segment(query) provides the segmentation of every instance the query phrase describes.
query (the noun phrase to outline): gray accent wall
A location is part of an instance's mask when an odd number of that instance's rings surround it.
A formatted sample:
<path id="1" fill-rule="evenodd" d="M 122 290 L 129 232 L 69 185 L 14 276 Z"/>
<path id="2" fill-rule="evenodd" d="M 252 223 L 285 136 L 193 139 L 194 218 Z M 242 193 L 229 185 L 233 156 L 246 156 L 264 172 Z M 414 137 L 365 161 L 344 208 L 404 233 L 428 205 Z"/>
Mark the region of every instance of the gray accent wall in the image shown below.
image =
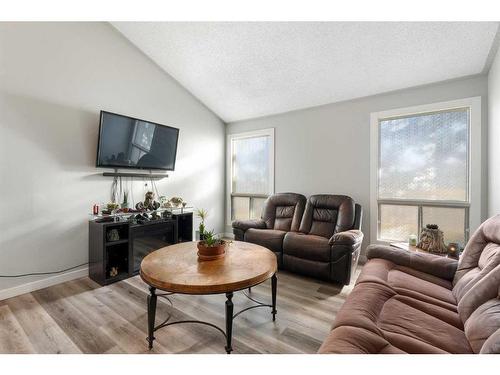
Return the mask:
<path id="1" fill-rule="evenodd" d="M 227 134 L 242 132 L 265 128 L 275 128 L 275 192 L 298 192 L 307 196 L 320 193 L 345 194 L 352 197 L 364 207 L 363 228 L 365 235 L 364 247 L 371 242 L 370 225 L 370 113 L 393 109 L 478 96 L 482 97 L 482 137 L 483 141 L 482 156 L 482 182 L 483 190 L 481 206 L 482 217 L 486 219 L 487 213 L 486 186 L 487 168 L 486 164 L 487 92 L 487 76 L 481 75 L 397 91 L 384 94 L 261 118 L 227 124 Z M 226 232 L 232 231 L 228 225 Z"/>
<path id="2" fill-rule="evenodd" d="M 207 227 L 218 232 L 223 231 L 224 187 L 224 153 L 225 125 L 221 120 L 107 23 L 0 23 L 0 275 L 60 270 L 88 261 L 88 216 L 94 203 L 109 202 L 112 179 L 101 175 L 103 171 L 95 168 L 100 109 L 149 120 L 180 128 L 176 169 L 168 178 L 158 182 L 158 188 L 164 195 L 183 197 L 188 203 L 209 210 Z M 37 276 L 13 279 L 0 279 L 0 299 L 61 281 L 64 277 Z M 135 202 L 143 200 L 145 187 L 141 180 L 133 184 Z M 86 275 L 84 267 L 67 277 Z"/>

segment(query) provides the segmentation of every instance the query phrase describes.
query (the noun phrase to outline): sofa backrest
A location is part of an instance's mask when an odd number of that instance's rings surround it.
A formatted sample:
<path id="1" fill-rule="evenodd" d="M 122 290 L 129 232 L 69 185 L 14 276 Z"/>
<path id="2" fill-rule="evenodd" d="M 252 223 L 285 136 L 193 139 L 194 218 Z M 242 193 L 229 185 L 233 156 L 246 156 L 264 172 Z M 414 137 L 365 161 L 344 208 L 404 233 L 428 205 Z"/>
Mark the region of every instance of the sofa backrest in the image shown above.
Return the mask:
<path id="1" fill-rule="evenodd" d="M 305 196 L 295 193 L 278 193 L 269 197 L 265 202 L 262 217 L 266 224 L 267 229 L 271 229 L 287 231 L 298 231 L 301 219 L 304 211 L 306 200 Z"/>
<path id="2" fill-rule="evenodd" d="M 500 353 L 500 265 L 498 265 L 468 291 L 460 301 L 458 305 L 458 309 L 460 316 L 464 322 L 465 333 L 471 347 L 475 353 Z M 488 339 L 493 335 L 497 336 L 496 340 Z M 488 342 L 485 346 L 486 340 Z"/>
<path id="3" fill-rule="evenodd" d="M 313 195 L 308 198 L 300 226 L 299 230 L 304 233 L 321 236 L 329 239 L 335 233 L 352 229 L 355 223 L 356 214 L 355 213 L 355 204 L 351 197 L 340 195 L 330 195 L 323 194 L 319 195 Z"/>
<path id="4" fill-rule="evenodd" d="M 463 298 L 470 289 L 490 272 L 500 263 L 500 215 L 496 215 L 482 223 L 472 236 L 467 244 L 463 253 L 460 258 L 455 276 L 453 282 L 453 293 L 458 303 Z"/>
<path id="5" fill-rule="evenodd" d="M 459 261 L 453 282 L 453 293 L 458 303 L 458 311 L 464 326 L 466 335 L 474 352 L 489 353 L 499 349 L 500 343 L 500 221 L 500 215 L 496 215 L 483 223 L 471 237 Z M 491 339 L 494 335 L 498 339 Z"/>

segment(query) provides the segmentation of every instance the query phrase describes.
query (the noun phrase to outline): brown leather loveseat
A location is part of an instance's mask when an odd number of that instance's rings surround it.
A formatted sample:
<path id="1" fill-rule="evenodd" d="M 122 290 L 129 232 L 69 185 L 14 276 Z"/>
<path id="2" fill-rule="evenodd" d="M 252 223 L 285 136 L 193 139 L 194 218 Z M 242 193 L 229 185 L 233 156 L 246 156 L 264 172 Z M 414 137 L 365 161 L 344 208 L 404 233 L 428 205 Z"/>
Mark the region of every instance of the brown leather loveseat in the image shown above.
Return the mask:
<path id="1" fill-rule="evenodd" d="M 362 210 L 360 205 L 355 203 L 350 197 L 339 195 L 313 195 L 306 199 L 303 195 L 294 193 L 279 193 L 268 198 L 265 204 L 261 219 L 255 220 L 236 221 L 232 223 L 235 239 L 259 244 L 274 251 L 278 259 L 279 267 L 293 272 L 329 281 L 345 284 L 349 284 L 351 276 L 358 263 L 363 235 L 360 230 Z"/>
<path id="2" fill-rule="evenodd" d="M 355 287 L 338 313 L 331 332 L 320 348 L 319 353 L 500 353 L 500 214 L 484 222 L 470 239 L 459 261 L 424 253 L 409 252 L 391 247 L 374 245 L 369 247 L 366 255 L 369 259 L 357 281 Z"/>

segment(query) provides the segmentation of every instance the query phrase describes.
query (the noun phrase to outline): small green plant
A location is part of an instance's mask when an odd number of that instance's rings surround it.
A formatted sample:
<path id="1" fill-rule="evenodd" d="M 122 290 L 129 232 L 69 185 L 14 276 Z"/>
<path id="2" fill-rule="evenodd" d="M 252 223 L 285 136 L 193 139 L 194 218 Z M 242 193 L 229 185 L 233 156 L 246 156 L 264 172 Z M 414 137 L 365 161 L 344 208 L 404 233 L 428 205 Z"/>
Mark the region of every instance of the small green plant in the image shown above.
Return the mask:
<path id="1" fill-rule="evenodd" d="M 121 208 L 128 208 L 128 193 L 129 192 L 125 191 L 123 197 L 123 201 L 121 205 Z"/>
<path id="2" fill-rule="evenodd" d="M 211 247 L 220 245 L 222 242 L 223 241 L 214 234 L 214 230 L 210 230 L 212 231 L 205 231 L 204 234 L 204 242 L 207 247 Z"/>
<path id="3" fill-rule="evenodd" d="M 210 247 L 215 245 L 217 239 L 215 238 L 213 230 L 212 231 L 208 231 L 204 233 L 204 239 L 206 246 Z"/>
<path id="4" fill-rule="evenodd" d="M 108 203 L 107 204 L 107 210 L 112 211 L 118 208 L 119 208 L 119 204 L 112 202 Z"/>
<path id="5" fill-rule="evenodd" d="M 205 219 L 207 218 L 208 214 L 208 213 L 205 209 L 201 208 L 203 209 L 197 209 L 196 211 L 196 215 L 201 221 L 199 225 L 200 240 L 201 239 L 203 239 L 203 237 L 205 234 Z"/>

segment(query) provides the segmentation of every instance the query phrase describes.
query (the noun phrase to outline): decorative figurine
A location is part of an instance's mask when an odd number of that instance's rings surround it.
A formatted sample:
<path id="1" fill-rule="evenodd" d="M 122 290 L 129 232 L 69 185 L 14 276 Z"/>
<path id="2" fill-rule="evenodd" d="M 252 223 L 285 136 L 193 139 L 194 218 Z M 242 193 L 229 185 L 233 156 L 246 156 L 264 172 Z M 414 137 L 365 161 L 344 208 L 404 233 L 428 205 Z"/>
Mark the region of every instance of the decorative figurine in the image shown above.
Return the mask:
<path id="1" fill-rule="evenodd" d="M 120 240 L 120 238 L 119 231 L 116 229 L 112 229 L 108 231 L 106 235 L 107 235 L 107 240 L 110 242 L 112 242 Z"/>
<path id="2" fill-rule="evenodd" d="M 114 277 L 118 275 L 118 267 L 111 267 L 111 269 L 109 273 L 110 275 L 110 277 Z"/>
<path id="3" fill-rule="evenodd" d="M 439 230 L 438 225 L 434 224 L 427 224 L 425 229 L 424 227 L 421 234 L 419 243 L 417 245 L 418 248 L 425 250 L 429 252 L 440 254 L 447 254 L 448 250 L 444 242 L 444 238 L 443 231 Z"/>
<path id="4" fill-rule="evenodd" d="M 145 194 L 144 205 L 144 207 L 147 209 L 151 209 L 153 206 L 155 196 L 153 192 L 149 191 Z"/>
<path id="5" fill-rule="evenodd" d="M 148 191 L 145 195 L 145 197 L 144 202 L 140 202 L 136 204 L 136 209 L 139 210 L 145 210 L 143 209 L 150 210 L 156 210 L 160 207 L 160 203 L 154 200 L 155 196 L 153 192 L 152 191 Z"/>
<path id="6" fill-rule="evenodd" d="M 166 196 L 161 196 L 159 197 L 158 198 L 159 202 L 161 207 L 167 208 L 166 204 L 168 203 L 168 200 Z"/>
<path id="7" fill-rule="evenodd" d="M 170 199 L 170 203 L 175 207 L 179 207 L 182 204 L 183 200 L 182 198 L 178 197 L 173 197 Z"/>

